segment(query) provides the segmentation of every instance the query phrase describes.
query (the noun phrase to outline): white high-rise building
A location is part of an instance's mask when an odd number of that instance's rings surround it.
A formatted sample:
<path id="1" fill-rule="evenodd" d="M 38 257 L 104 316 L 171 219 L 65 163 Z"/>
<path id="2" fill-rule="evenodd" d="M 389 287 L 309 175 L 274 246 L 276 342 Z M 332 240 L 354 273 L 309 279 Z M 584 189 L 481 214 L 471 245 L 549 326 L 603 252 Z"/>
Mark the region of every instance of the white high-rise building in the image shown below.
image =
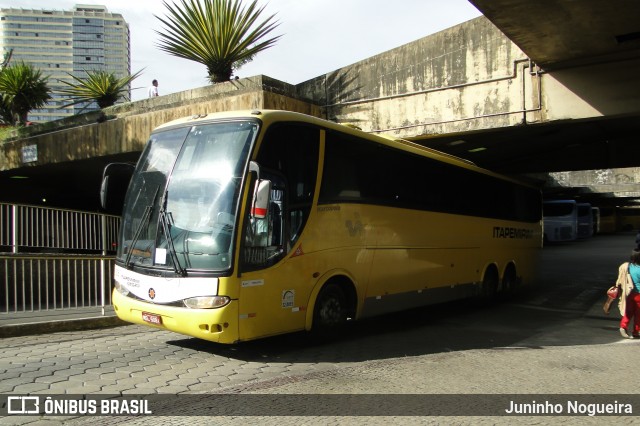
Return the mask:
<path id="1" fill-rule="evenodd" d="M 119 78 L 131 74 L 130 45 L 129 26 L 121 14 L 109 13 L 105 6 L 77 4 L 71 11 L 51 10 L 36 10 L 13 8 L 0 8 L 0 53 L 5 54 L 12 51 L 11 63 L 23 61 L 41 70 L 44 76 L 49 76 L 48 84 L 52 91 L 53 98 L 48 105 L 41 109 L 30 111 L 29 120 L 35 122 L 42 122 L 64 118 L 79 112 L 85 105 L 76 105 L 60 109 L 66 96 L 56 93 L 58 89 L 69 87 L 59 81 L 75 82 L 68 74 L 83 78 L 87 77 L 85 71 L 100 70 L 112 72 Z M 94 103 L 86 107 L 83 112 L 99 109 Z M 130 100 L 130 91 L 125 100 Z"/>

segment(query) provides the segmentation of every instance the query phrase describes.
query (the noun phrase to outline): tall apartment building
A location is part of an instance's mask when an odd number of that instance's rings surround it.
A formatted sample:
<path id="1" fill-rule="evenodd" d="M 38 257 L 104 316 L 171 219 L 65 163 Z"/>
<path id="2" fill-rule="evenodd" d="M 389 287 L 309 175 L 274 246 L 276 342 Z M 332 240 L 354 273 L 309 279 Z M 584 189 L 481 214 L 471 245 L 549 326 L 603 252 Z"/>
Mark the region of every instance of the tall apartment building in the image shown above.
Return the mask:
<path id="1" fill-rule="evenodd" d="M 62 108 L 64 95 L 57 93 L 58 89 L 68 87 L 59 80 L 74 82 L 69 74 L 82 78 L 86 77 L 86 71 L 99 70 L 114 72 L 117 77 L 122 77 L 130 74 L 130 43 L 129 26 L 121 14 L 109 13 L 105 6 L 77 4 L 71 11 L 6 8 L 0 9 L 0 54 L 12 50 L 11 64 L 22 60 L 41 70 L 43 75 L 49 76 L 48 84 L 52 91 L 53 100 L 42 109 L 34 110 L 29 114 L 29 121 L 41 122 L 59 119 L 78 113 L 85 105 L 79 105 Z M 99 109 L 97 104 L 93 103 L 85 108 L 83 112 Z M 125 100 L 130 100 L 130 91 Z"/>

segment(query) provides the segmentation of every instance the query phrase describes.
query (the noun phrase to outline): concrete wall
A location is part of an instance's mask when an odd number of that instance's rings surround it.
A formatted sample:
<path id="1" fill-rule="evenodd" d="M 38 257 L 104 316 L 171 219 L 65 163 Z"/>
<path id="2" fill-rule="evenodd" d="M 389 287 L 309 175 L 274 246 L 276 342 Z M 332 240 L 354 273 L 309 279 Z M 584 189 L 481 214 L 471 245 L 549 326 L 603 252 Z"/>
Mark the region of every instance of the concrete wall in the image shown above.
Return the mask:
<path id="1" fill-rule="evenodd" d="M 543 102 L 544 106 L 544 120 L 549 121 L 590 117 L 618 116 L 628 114 L 637 114 L 640 108 L 640 85 L 638 81 L 640 68 L 640 59 L 629 59 L 555 71 L 549 73 L 544 76 Z"/>
<path id="2" fill-rule="evenodd" d="M 340 121 L 353 123 L 368 131 L 387 131 L 402 137 L 459 132 L 519 124 L 524 120 L 537 121 L 536 111 L 538 107 L 538 75 L 531 75 L 527 56 L 483 16 L 386 52 L 299 85 L 298 92 L 301 97 L 315 100 L 326 106 L 327 115 Z M 526 109 L 532 110 L 527 118 L 523 115 Z"/>
<path id="3" fill-rule="evenodd" d="M 640 187 L 637 182 L 640 182 L 640 168 L 618 168 L 616 169 L 610 169 L 579 171 L 549 173 L 549 175 L 559 186 L 568 187 L 585 188 L 592 192 L 600 193 L 609 192 L 618 197 L 640 197 Z"/>
<path id="4" fill-rule="evenodd" d="M 285 109 L 316 116 L 322 115 L 320 108 L 309 103 L 294 98 L 296 92 L 292 86 L 263 76 L 257 76 L 145 100 L 115 106 L 104 110 L 105 116 L 98 114 L 89 114 L 27 128 L 13 140 L 0 144 L 0 158 L 4 159 L 0 165 L 0 171 L 29 166 L 29 167 L 141 151 L 152 129 L 171 120 L 186 116 L 232 110 L 255 109 Z M 37 161 L 26 163 L 22 161 L 23 148 L 37 146 Z"/>
<path id="5" fill-rule="evenodd" d="M 327 116 L 341 122 L 352 123 L 367 131 L 387 132 L 402 137 L 416 137 L 463 132 L 563 120 L 575 120 L 598 117 L 637 114 L 640 108 L 639 59 L 601 63 L 549 72 L 539 69 L 522 51 L 485 17 L 479 17 L 462 24 L 396 48 L 300 84 L 296 88 L 301 98 L 310 99 L 324 106 Z"/>

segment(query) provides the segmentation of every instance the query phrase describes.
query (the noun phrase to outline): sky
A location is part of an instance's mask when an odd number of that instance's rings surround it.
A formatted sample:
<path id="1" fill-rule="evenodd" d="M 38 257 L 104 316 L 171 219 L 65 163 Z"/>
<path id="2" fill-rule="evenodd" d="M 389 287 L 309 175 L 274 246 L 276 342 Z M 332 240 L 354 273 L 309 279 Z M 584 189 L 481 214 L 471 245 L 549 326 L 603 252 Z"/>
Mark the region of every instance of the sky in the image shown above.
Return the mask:
<path id="1" fill-rule="evenodd" d="M 292 84 L 297 84 L 456 25 L 479 16 L 480 12 L 466 0 L 258 0 L 258 4 L 266 7 L 261 18 L 274 14 L 280 24 L 270 35 L 283 35 L 274 46 L 260 53 L 250 62 L 235 72 L 241 78 L 262 74 Z M 166 8 L 161 0 L 83 0 L 0 0 L 0 8 L 13 8 L 69 10 L 76 4 L 97 4 L 106 6 L 110 12 L 122 14 L 130 29 L 131 44 L 132 74 L 143 68 L 143 73 L 133 83 L 132 100 L 147 98 L 147 88 L 153 79 L 158 79 L 160 96 L 208 85 L 206 68 L 199 63 L 175 57 L 159 49 L 157 32 L 164 27 L 156 16 L 165 16 Z M 179 3 L 179 0 L 166 0 L 171 3 Z"/>

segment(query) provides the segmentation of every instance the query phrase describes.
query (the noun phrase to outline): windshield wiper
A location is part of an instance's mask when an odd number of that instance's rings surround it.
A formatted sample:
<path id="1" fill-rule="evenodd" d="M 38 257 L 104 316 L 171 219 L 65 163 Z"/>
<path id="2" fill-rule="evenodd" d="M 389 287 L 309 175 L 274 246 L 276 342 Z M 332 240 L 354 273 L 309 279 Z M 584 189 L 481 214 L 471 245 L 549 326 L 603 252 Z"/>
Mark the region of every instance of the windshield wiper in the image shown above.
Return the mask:
<path id="1" fill-rule="evenodd" d="M 159 190 L 160 186 L 157 186 L 153 197 L 151 200 L 151 204 L 146 206 L 142 217 L 139 225 L 137 228 L 133 238 L 131 241 L 130 246 L 125 259 L 125 267 L 128 269 L 132 269 L 134 265 L 130 262 L 131 260 L 132 254 L 143 229 L 148 226 L 151 216 L 151 212 L 153 211 L 154 203 L 157 197 Z"/>
<path id="2" fill-rule="evenodd" d="M 170 231 L 173 222 L 171 219 L 171 213 L 167 213 L 166 209 L 168 190 L 163 195 L 162 207 L 159 213 L 159 220 L 166 238 L 168 250 L 171 257 L 175 272 L 180 276 L 184 277 L 187 276 L 187 270 L 180 264 Z"/>

